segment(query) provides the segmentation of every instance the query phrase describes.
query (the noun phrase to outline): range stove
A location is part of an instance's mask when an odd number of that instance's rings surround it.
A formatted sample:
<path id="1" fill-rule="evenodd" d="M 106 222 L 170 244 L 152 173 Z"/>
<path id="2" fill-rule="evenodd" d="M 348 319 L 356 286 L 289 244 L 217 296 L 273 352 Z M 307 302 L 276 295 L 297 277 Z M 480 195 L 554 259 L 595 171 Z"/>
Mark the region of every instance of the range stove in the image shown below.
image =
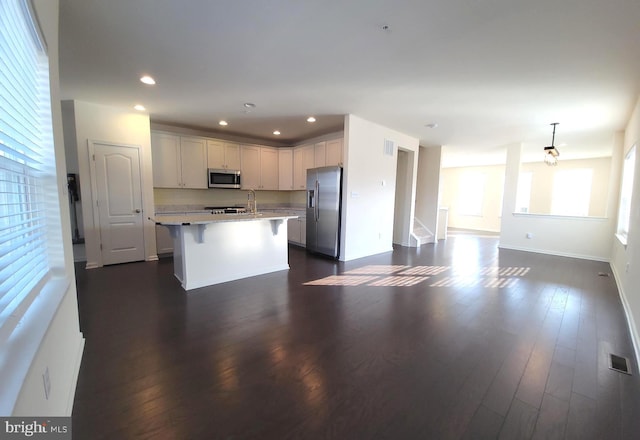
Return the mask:
<path id="1" fill-rule="evenodd" d="M 245 207 L 204 207 L 205 210 L 211 211 L 212 214 L 246 214 L 247 211 Z"/>

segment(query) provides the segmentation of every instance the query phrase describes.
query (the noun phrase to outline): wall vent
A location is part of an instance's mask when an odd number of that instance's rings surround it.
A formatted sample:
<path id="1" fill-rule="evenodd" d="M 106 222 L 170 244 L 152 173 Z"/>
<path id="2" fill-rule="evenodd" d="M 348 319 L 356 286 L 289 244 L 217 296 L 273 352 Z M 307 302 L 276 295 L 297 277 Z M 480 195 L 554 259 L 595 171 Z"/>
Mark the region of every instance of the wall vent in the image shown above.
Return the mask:
<path id="1" fill-rule="evenodd" d="M 629 367 L 629 362 L 627 358 L 619 356 L 612 354 L 610 354 L 609 364 L 609 368 L 615 371 L 631 375 Z"/>
<path id="2" fill-rule="evenodd" d="M 395 155 L 394 154 L 394 142 L 391 140 L 389 140 L 385 139 L 384 142 L 384 152 L 383 150 L 384 155 L 391 156 Z"/>

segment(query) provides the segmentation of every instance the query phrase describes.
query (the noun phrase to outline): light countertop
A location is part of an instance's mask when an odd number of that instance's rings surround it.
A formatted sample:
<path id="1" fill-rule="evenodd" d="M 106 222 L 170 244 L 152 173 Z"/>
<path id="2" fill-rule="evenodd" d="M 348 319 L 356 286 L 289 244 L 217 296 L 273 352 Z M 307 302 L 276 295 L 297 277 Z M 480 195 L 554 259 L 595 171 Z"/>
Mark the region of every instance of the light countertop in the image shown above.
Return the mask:
<path id="1" fill-rule="evenodd" d="M 197 214 L 177 215 L 173 214 L 169 215 L 157 215 L 149 218 L 157 224 L 171 226 L 197 224 L 204 224 L 226 222 L 253 221 L 266 220 L 283 220 L 299 217 L 296 215 L 284 214 L 272 212 L 259 212 L 255 214 Z"/>

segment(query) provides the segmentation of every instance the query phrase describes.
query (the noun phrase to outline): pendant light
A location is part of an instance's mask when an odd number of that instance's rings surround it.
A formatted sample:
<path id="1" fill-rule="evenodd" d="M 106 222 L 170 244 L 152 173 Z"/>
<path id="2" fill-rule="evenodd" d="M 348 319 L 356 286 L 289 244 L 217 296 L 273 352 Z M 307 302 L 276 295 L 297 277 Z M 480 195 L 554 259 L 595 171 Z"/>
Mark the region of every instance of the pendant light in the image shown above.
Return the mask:
<path id="1" fill-rule="evenodd" d="M 552 123 L 553 129 L 552 142 L 550 146 L 544 147 L 544 161 L 547 165 L 552 166 L 556 166 L 558 162 L 559 151 L 554 147 L 555 134 L 556 126 L 560 123 Z"/>

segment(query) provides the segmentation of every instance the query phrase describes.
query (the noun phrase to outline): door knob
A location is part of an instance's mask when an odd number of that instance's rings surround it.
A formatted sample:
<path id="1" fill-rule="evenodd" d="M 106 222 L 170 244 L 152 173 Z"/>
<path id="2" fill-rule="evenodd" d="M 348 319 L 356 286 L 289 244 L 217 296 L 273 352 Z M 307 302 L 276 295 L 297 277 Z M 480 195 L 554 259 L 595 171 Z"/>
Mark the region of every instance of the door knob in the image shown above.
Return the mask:
<path id="1" fill-rule="evenodd" d="M 142 211 L 139 209 L 135 209 L 135 213 L 139 213 Z"/>

